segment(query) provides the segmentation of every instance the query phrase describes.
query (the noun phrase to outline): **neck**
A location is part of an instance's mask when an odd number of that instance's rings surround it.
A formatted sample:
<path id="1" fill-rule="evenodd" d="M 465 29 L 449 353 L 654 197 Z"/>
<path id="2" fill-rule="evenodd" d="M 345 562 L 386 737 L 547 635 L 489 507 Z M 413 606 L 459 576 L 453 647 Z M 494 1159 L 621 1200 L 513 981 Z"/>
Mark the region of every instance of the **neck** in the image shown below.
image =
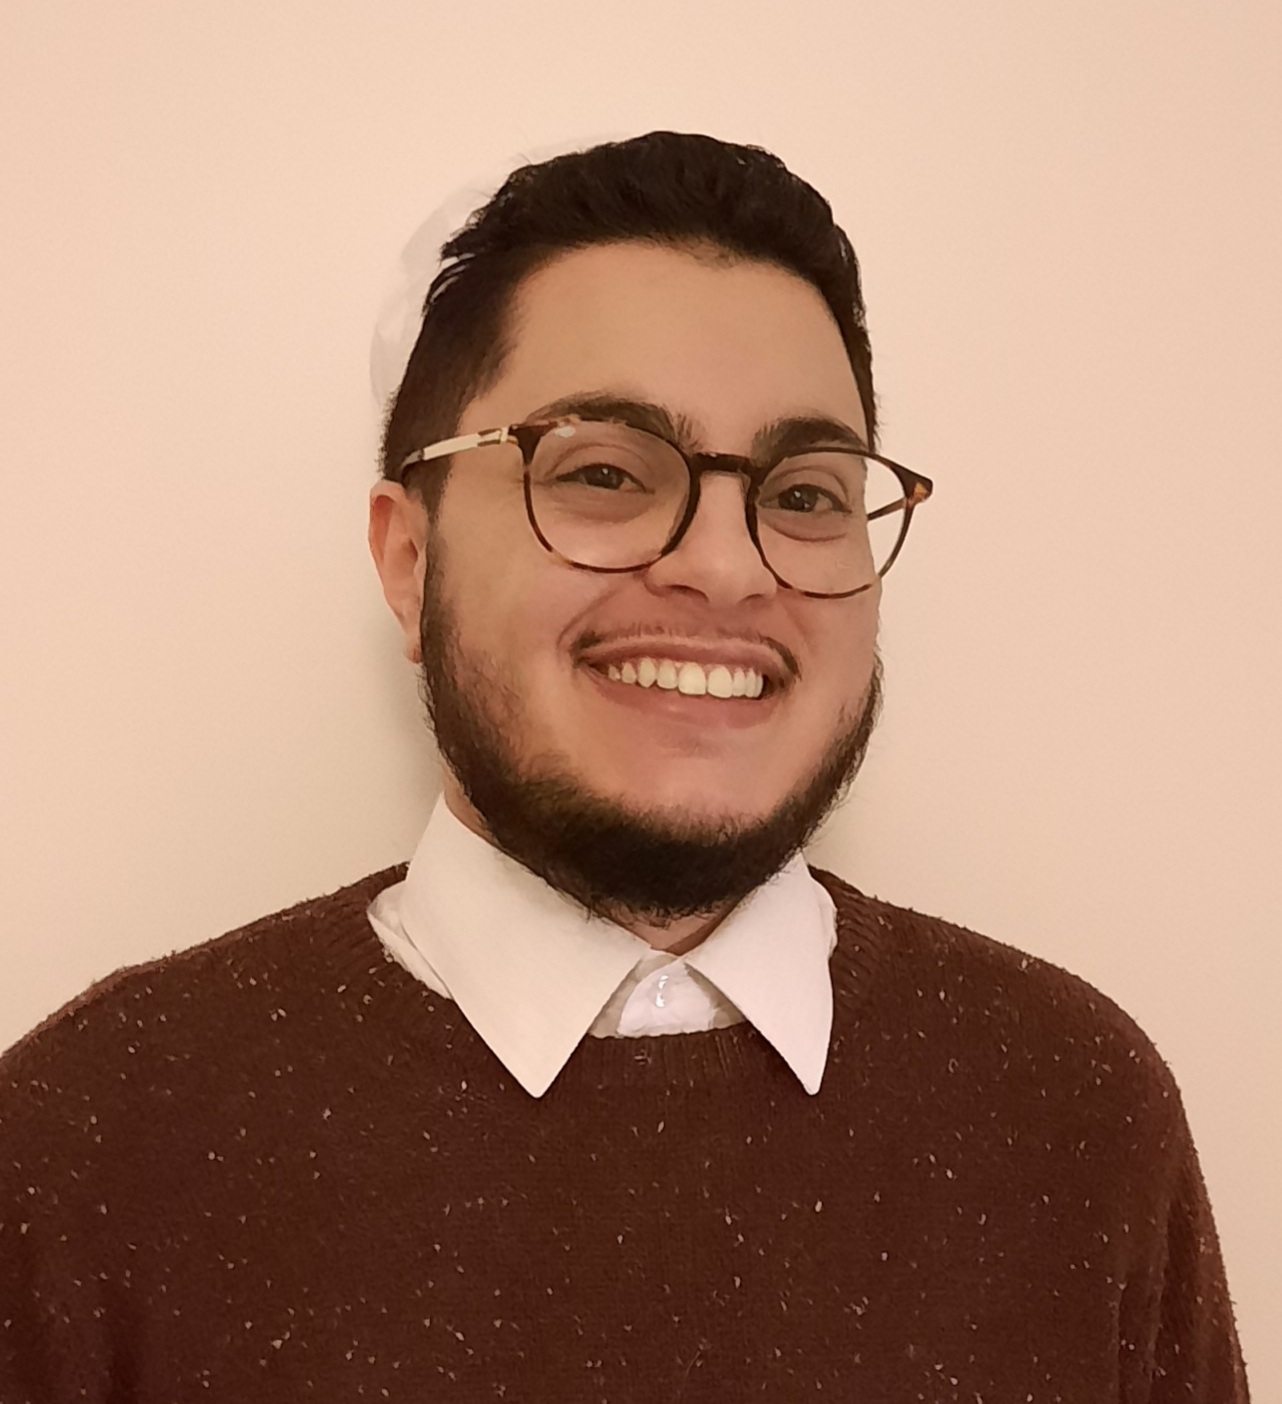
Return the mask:
<path id="1" fill-rule="evenodd" d="M 627 913 L 620 913 L 615 919 L 618 924 L 647 942 L 652 948 L 676 955 L 687 953 L 699 945 L 721 924 L 731 909 L 727 908 L 711 916 L 703 915 L 678 919 L 666 926 L 656 926 L 639 920 Z"/>
<path id="2" fill-rule="evenodd" d="M 685 954 L 699 945 L 718 927 L 733 908 L 728 906 L 719 912 L 679 918 L 662 925 L 647 922 L 624 910 L 611 911 L 608 916 L 618 925 L 647 942 L 652 948 L 676 955 Z M 493 846 L 497 846 L 482 817 L 469 800 L 448 768 L 443 768 L 443 798 L 451 813 L 470 830 Z"/>

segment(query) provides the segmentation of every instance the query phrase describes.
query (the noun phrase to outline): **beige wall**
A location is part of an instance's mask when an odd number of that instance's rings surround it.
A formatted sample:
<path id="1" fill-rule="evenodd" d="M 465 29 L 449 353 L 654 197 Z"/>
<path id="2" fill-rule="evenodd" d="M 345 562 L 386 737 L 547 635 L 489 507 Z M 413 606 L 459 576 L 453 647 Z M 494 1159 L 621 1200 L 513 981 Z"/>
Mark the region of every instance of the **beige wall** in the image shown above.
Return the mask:
<path id="1" fill-rule="evenodd" d="M 820 846 L 824 860 L 872 891 L 971 925 L 1076 970 L 1120 1001 L 1152 1035 L 1181 1080 L 1219 1221 L 1258 1398 L 1282 1397 L 1279 1071 L 1280 614 L 1282 317 L 1282 9 L 1275 0 L 1039 3 L 570 3 L 81 3 L 11 1 L 0 8 L 2 511 L 0 518 L 0 841 L 5 911 L 0 1046 L 111 968 L 199 940 L 409 854 L 434 792 L 433 765 L 362 539 L 375 429 L 367 377 L 368 334 L 397 250 L 447 193 L 519 152 L 598 133 L 672 126 L 768 144 L 831 196 L 864 261 L 887 450 L 938 481 L 886 593 L 887 718 L 852 805 Z"/>

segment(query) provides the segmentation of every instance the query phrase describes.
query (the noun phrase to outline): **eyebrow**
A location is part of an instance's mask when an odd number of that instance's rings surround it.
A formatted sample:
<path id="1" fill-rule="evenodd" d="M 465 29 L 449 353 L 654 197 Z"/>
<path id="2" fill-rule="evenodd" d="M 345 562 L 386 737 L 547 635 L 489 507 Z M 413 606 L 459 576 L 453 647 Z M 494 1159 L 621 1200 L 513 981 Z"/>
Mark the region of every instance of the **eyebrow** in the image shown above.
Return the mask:
<path id="1" fill-rule="evenodd" d="M 632 426 L 655 434 L 690 452 L 694 452 L 703 436 L 696 422 L 688 416 L 657 403 L 606 392 L 582 392 L 565 396 L 540 407 L 529 418 L 539 420 L 577 414 L 592 418 L 618 419 Z M 781 457 L 820 446 L 840 445 L 869 453 L 869 448 L 863 436 L 842 420 L 826 415 L 812 413 L 779 417 L 762 426 L 753 436 L 752 457 L 759 459 Z"/>

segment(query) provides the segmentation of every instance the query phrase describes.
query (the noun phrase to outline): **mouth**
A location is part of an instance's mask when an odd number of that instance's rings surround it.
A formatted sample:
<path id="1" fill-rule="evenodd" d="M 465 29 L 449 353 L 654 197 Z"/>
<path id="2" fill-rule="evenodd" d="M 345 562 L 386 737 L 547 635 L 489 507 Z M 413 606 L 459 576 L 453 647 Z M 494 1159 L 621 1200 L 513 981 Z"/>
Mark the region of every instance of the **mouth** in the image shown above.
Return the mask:
<path id="1" fill-rule="evenodd" d="M 757 702 L 778 687 L 771 678 L 757 668 L 730 660 L 722 661 L 700 660 L 644 655 L 588 664 L 596 673 L 610 682 L 631 688 L 677 694 L 686 698 L 705 698 L 715 701 Z"/>
<path id="2" fill-rule="evenodd" d="M 645 725 L 659 728 L 658 735 L 669 735 L 679 745 L 698 744 L 743 731 L 753 731 L 770 720 L 781 704 L 782 690 L 754 670 L 644 655 L 618 663 L 580 666 L 578 671 L 592 686 L 593 691 L 620 716 L 628 716 Z M 730 678 L 731 696 L 724 696 L 725 676 L 716 670 L 724 667 Z M 745 692 L 734 696 L 737 671 Z M 647 658 L 654 668 L 654 677 L 642 666 Z M 749 687 L 761 689 L 754 698 L 745 690 Z M 638 744 L 644 732 L 631 731 Z"/>
<path id="3" fill-rule="evenodd" d="M 786 651 L 771 645 L 746 640 L 632 636 L 607 642 L 595 640 L 575 660 L 603 699 L 660 725 L 675 725 L 683 736 L 691 726 L 702 735 L 710 725 L 716 731 L 754 728 L 771 718 L 798 677 L 796 665 Z"/>

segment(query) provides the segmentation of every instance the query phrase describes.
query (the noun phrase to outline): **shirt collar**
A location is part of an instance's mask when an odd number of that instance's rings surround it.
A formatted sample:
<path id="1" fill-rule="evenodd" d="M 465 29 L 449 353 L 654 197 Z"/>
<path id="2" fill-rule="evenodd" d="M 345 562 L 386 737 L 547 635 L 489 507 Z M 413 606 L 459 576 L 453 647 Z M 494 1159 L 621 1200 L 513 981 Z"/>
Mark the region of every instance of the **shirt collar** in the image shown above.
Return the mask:
<path id="1" fill-rule="evenodd" d="M 469 1022 L 526 1090 L 542 1097 L 619 985 L 652 950 L 648 943 L 614 923 L 590 914 L 472 831 L 440 799 L 410 864 L 399 905 L 404 932 L 440 977 Z M 828 962 L 836 940 L 833 903 L 798 853 L 776 876 L 753 892 L 707 939 L 681 959 L 720 990 L 778 1051 L 811 1095 L 818 1091 L 826 1061 L 832 1021 L 832 990 Z"/>

